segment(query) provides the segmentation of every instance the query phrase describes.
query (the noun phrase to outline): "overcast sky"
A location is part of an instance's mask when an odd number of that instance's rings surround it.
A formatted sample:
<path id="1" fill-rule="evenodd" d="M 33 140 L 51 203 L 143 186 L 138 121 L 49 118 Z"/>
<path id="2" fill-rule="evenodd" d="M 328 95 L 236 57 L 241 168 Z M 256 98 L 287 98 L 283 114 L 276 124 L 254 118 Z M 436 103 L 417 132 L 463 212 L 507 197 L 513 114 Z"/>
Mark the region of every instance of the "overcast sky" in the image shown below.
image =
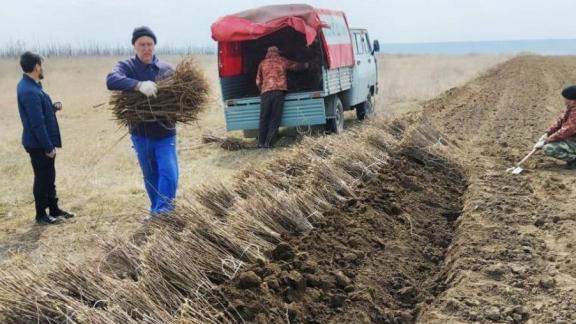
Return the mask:
<path id="1" fill-rule="evenodd" d="M 85 43 L 94 42 L 110 44 L 129 43 L 132 30 L 135 26 L 148 25 L 156 32 L 160 44 L 183 45 L 192 44 L 202 46 L 211 44 L 210 26 L 218 17 L 246 9 L 269 4 L 283 4 L 287 1 L 235 0 L 138 0 L 0 0 L 0 44 L 23 39 L 28 43 Z M 320 8 L 339 9 L 345 11 L 351 27 L 367 27 L 374 38 L 384 42 L 425 42 L 576 38 L 576 0 L 318 0 L 306 2 Z"/>

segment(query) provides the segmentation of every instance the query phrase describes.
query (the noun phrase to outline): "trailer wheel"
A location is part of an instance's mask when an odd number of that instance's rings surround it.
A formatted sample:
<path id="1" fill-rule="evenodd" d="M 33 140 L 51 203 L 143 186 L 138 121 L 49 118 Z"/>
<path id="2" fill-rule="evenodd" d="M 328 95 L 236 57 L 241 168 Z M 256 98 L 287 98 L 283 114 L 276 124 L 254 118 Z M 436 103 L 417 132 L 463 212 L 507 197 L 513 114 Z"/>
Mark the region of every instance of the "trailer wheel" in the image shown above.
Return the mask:
<path id="1" fill-rule="evenodd" d="M 375 113 L 375 101 L 374 97 L 370 94 L 368 94 L 367 100 L 363 103 L 357 106 L 356 109 L 356 115 L 358 120 L 360 120 L 369 119 L 373 117 Z"/>
<path id="2" fill-rule="evenodd" d="M 327 120 L 326 127 L 327 125 L 327 130 L 333 133 L 338 134 L 342 133 L 344 129 L 344 109 L 342 103 L 339 98 L 339 97 L 335 95 L 327 102 L 331 105 L 331 110 L 334 111 L 335 117 Z"/>

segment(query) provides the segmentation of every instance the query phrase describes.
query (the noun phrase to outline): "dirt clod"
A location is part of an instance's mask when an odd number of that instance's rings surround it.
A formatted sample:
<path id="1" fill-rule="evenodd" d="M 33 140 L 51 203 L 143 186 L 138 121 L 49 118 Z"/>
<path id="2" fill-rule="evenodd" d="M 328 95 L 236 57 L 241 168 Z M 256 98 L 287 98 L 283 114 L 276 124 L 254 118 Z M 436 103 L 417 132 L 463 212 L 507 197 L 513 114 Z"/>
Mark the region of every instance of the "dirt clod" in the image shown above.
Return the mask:
<path id="1" fill-rule="evenodd" d="M 238 278 L 238 284 L 240 288 L 245 289 L 249 289 L 257 287 L 261 284 L 262 281 L 261 278 L 256 275 L 257 274 L 252 271 L 246 271 L 248 272 L 241 273 Z"/>
<path id="2" fill-rule="evenodd" d="M 501 313 L 498 307 L 491 307 L 487 309 L 485 315 L 487 319 L 494 321 L 499 321 L 501 318 Z"/>
<path id="3" fill-rule="evenodd" d="M 346 275 L 340 271 L 337 271 L 335 275 L 337 287 L 344 288 L 350 285 L 352 281 Z"/>
<path id="4" fill-rule="evenodd" d="M 335 294 L 337 295 L 333 295 L 330 300 L 330 306 L 336 308 L 343 306 L 347 298 L 346 295 L 342 294 Z"/>
<path id="5" fill-rule="evenodd" d="M 272 258 L 275 260 L 283 260 L 287 261 L 292 259 L 296 256 L 292 248 L 288 243 L 284 242 L 283 242 L 279 244 L 278 244 L 275 249 L 271 252 Z"/>
<path id="6" fill-rule="evenodd" d="M 548 277 L 541 278 L 539 282 L 539 284 L 542 288 L 547 289 L 551 289 L 555 287 L 556 286 L 556 282 L 555 278 L 547 276 Z"/>
<path id="7" fill-rule="evenodd" d="M 508 272 L 510 271 L 509 267 L 506 266 L 500 263 L 494 265 L 489 267 L 486 271 L 489 276 L 494 279 L 499 280 Z"/>

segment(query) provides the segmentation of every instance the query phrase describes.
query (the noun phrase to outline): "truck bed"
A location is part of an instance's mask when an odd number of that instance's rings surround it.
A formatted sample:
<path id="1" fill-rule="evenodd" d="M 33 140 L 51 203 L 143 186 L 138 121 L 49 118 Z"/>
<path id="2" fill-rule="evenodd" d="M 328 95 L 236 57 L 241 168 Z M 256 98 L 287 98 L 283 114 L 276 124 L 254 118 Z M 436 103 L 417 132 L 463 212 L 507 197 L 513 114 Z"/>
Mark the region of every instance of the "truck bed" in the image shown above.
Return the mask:
<path id="1" fill-rule="evenodd" d="M 281 123 L 281 127 L 289 127 L 324 124 L 326 120 L 324 101 L 322 96 L 322 92 L 301 92 L 297 93 L 290 93 L 285 96 L 284 108 Z M 250 130 L 259 128 L 260 103 L 260 96 L 228 100 L 225 107 L 226 131 L 238 130 Z"/>
<path id="2" fill-rule="evenodd" d="M 322 69 L 322 83 L 323 91 L 294 92 L 286 94 L 283 115 L 281 122 L 281 127 L 290 127 L 325 124 L 327 119 L 335 117 L 325 110 L 324 97 L 350 89 L 352 82 L 352 68 L 348 67 L 344 67 L 330 70 Z M 233 97 L 239 95 L 242 91 L 243 87 L 249 79 L 243 76 L 234 78 L 229 78 L 225 80 L 221 80 L 222 92 L 224 97 L 229 99 L 224 100 L 224 106 L 226 126 L 226 131 L 259 129 L 260 96 L 240 97 Z"/>

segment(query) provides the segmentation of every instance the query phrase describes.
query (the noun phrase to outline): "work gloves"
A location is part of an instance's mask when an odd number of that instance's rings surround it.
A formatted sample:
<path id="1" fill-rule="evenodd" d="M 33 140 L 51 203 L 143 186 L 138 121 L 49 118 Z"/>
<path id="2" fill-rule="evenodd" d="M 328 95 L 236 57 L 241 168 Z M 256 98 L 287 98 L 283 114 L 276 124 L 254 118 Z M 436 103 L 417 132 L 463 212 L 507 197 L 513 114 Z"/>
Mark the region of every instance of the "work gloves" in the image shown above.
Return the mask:
<path id="1" fill-rule="evenodd" d="M 156 97 L 158 89 L 156 83 L 152 81 L 143 81 L 139 83 L 138 87 L 138 91 L 148 97 Z"/>
<path id="2" fill-rule="evenodd" d="M 542 135 L 538 141 L 534 146 L 534 149 L 542 149 L 545 144 L 546 144 L 546 140 L 547 136 L 545 133 L 544 135 Z"/>

